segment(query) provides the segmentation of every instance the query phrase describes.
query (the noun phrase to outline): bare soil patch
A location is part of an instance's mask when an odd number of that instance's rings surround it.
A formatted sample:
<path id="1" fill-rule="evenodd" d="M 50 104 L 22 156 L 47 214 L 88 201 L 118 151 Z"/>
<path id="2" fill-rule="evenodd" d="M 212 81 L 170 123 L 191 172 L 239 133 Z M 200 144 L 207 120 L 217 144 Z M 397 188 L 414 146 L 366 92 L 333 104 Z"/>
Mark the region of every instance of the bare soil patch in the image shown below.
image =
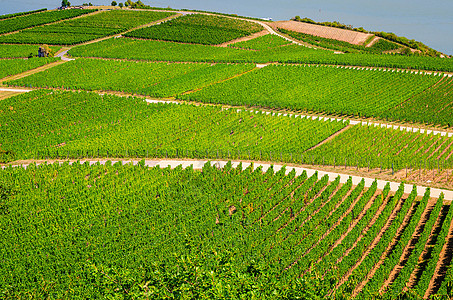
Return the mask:
<path id="1" fill-rule="evenodd" d="M 356 45 L 362 45 L 373 35 L 369 34 L 348 30 L 330 27 L 294 21 L 279 21 L 268 24 L 275 29 L 278 27 L 284 29 L 303 33 L 317 36 L 330 39 L 333 39 L 350 43 Z"/>

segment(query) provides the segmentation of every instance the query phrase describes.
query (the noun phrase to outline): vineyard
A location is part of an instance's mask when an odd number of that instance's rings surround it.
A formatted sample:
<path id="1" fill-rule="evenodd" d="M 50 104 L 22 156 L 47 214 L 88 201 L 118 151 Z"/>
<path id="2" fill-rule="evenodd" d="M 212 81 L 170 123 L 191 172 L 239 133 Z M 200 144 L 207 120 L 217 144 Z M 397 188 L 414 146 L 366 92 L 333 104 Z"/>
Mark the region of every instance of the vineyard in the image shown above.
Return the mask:
<path id="1" fill-rule="evenodd" d="M 130 293 L 157 299 L 177 295 L 221 295 L 227 288 L 229 294 L 244 297 L 251 294 L 287 299 L 307 293 L 321 298 L 334 293 L 337 297 L 355 295 L 378 296 L 389 273 L 399 264 L 403 267 L 386 285 L 389 294 L 398 295 L 406 283 L 412 284 L 417 295 L 437 292 L 437 288 L 428 287 L 446 240 L 453 214 L 453 210 L 442 204 L 442 198 L 432 202 L 428 191 L 423 198 L 413 193 L 404 196 L 401 190 L 391 194 L 388 187 L 378 192 L 375 184 L 365 189 L 363 182 L 354 187 L 350 181 L 340 185 L 338 178 L 329 183 L 328 177 L 318 178 L 316 174 L 308 178 L 305 172 L 297 177 L 294 171 L 285 174 L 285 168 L 275 173 L 271 168 L 267 171 L 227 167 L 220 169 L 206 165 L 201 172 L 191 169 L 172 169 L 148 168 L 141 163 L 136 166 L 75 164 L 45 165 L 3 169 L 0 173 L 3 193 L 0 220 L 2 232 L 1 273 L 2 294 L 10 298 L 29 296 L 40 298 L 44 290 L 54 298 L 68 297 L 91 298 L 100 293 L 125 296 Z M 399 258 L 410 242 L 415 244 L 408 257 L 414 258 L 431 246 L 433 250 L 425 259 L 426 264 L 410 259 L 405 262 Z M 184 281 L 195 279 L 194 269 L 199 275 L 196 284 L 185 286 Z M 297 277 L 307 280 L 311 288 L 306 289 Z M 441 278 L 445 287 L 451 284 L 450 278 Z M 408 279 L 413 272 L 417 274 L 416 279 Z M 202 262 L 202 267 L 197 269 L 197 262 Z M 384 262 L 376 264 L 383 255 Z M 218 287 L 211 286 L 214 279 Z"/>
<path id="2" fill-rule="evenodd" d="M 44 43 L 56 45 L 73 45 L 116 34 L 123 32 L 141 25 L 147 24 L 173 15 L 174 13 L 146 11 L 125 11 L 116 10 L 112 11 L 101 12 L 81 18 L 66 21 L 55 24 L 38 27 L 21 31 L 21 32 L 0 37 L 0 42 L 5 43 L 20 43 L 39 44 Z"/>
<path id="3" fill-rule="evenodd" d="M 7 84 L 34 87 L 48 87 L 73 89 L 115 91 L 159 97 L 171 97 L 191 90 L 195 90 L 255 68 L 250 64 L 191 64 L 132 62 L 89 59 L 79 59 L 61 65 L 31 76 L 13 81 Z"/>
<path id="4" fill-rule="evenodd" d="M 405 72 L 391 72 L 376 70 L 358 70 L 334 67 L 306 66 L 285 66 L 270 66 L 257 70 L 218 84 L 210 86 L 200 91 L 183 96 L 182 99 L 213 103 L 217 103 L 297 110 L 322 112 L 363 117 L 380 116 L 387 111 L 438 82 L 442 77 L 413 74 Z M 380 88 L 370 88 L 370 81 L 375 86 Z"/>
<path id="5" fill-rule="evenodd" d="M 24 58 L 28 57 L 37 56 L 39 47 L 35 45 L 18 45 L 0 44 L 0 58 Z M 57 47 L 54 46 L 50 47 L 53 53 L 54 53 L 58 52 L 61 48 L 62 47 Z"/>
<path id="6" fill-rule="evenodd" d="M 344 30 L 343 42 L 334 36 L 319 37 L 283 30 L 273 32 L 278 23 L 184 10 L 158 9 L 127 1 L 129 7 L 90 9 L 40 10 L 0 16 L 0 299 L 428 299 L 451 299 L 453 295 L 453 132 L 453 76 L 453 59 L 384 53 L 401 47 L 381 38 L 370 47 L 363 46 L 374 37 Z M 44 44 L 60 57 L 33 58 Z M 281 32 L 304 43 L 305 47 L 286 38 Z"/>
<path id="7" fill-rule="evenodd" d="M 291 42 L 284 39 L 278 36 L 270 34 L 262 36 L 246 41 L 237 42 L 229 45 L 229 47 L 234 48 L 244 49 L 251 50 L 264 50 L 271 49 L 291 44 Z"/>
<path id="8" fill-rule="evenodd" d="M 139 29 L 126 34 L 125 36 L 129 37 L 158 40 L 162 40 L 187 43 L 204 44 L 206 45 L 219 44 L 245 36 L 263 29 L 260 25 L 246 21 L 212 15 L 193 14 L 189 14 L 184 16 L 165 22 L 155 26 Z"/>
<path id="9" fill-rule="evenodd" d="M 246 112 L 238 113 L 232 110 L 223 110 L 217 107 L 197 107 L 190 105 L 154 104 L 150 105 L 141 99 L 112 96 L 101 96 L 91 93 L 53 92 L 42 90 L 0 101 L 0 131 L 2 138 L 2 148 L 15 156 L 9 159 L 33 158 L 41 151 L 42 155 L 57 156 L 83 154 L 107 156 L 148 155 L 194 156 L 199 155 L 204 157 L 208 154 L 222 156 L 252 155 L 257 159 L 262 152 L 263 158 L 273 152 L 276 157 L 282 151 L 286 154 L 307 150 L 346 126 L 343 122 L 315 121 L 300 118 L 276 117 Z"/>
<path id="10" fill-rule="evenodd" d="M 25 71 L 33 69 L 47 64 L 59 60 L 56 58 L 32 58 L 30 59 L 14 59 L 0 60 L 0 79 L 10 76 L 25 72 Z"/>
<path id="11" fill-rule="evenodd" d="M 65 10 L 61 11 L 46 11 L 39 13 L 26 15 L 13 18 L 9 19 L 0 20 L 0 34 L 12 32 L 32 27 L 55 22 L 62 20 L 73 18 L 79 16 L 93 12 L 95 10 Z M 6 36 L 2 36 L 0 39 L 2 43 Z"/>
<path id="12" fill-rule="evenodd" d="M 257 51 L 208 46 L 209 45 L 184 44 L 171 42 L 133 39 L 127 38 L 117 38 L 90 45 L 81 46 L 71 49 L 70 54 L 77 57 L 93 57 L 116 58 L 157 61 L 214 62 L 244 62 L 267 63 L 272 62 L 355 66 L 397 68 L 420 70 L 429 70 L 453 72 L 453 60 L 447 59 L 418 56 L 407 56 L 396 54 L 390 54 L 380 55 L 364 53 L 335 54 L 331 51 L 311 49 L 303 46 L 293 45 L 265 49 Z"/>
<path id="13" fill-rule="evenodd" d="M 12 18 L 20 16 L 22 16 L 37 13 L 45 11 L 47 11 L 47 9 L 45 7 L 44 9 L 40 9 L 32 11 L 23 12 L 10 14 L 4 15 L 0 15 L 0 20 Z"/>
<path id="14" fill-rule="evenodd" d="M 389 120 L 393 120 L 414 121 L 429 124 L 438 124 L 450 127 L 453 125 L 453 78 L 449 78 L 445 77 L 442 81 L 432 87 L 427 91 L 414 97 L 383 114 L 383 117 Z"/>

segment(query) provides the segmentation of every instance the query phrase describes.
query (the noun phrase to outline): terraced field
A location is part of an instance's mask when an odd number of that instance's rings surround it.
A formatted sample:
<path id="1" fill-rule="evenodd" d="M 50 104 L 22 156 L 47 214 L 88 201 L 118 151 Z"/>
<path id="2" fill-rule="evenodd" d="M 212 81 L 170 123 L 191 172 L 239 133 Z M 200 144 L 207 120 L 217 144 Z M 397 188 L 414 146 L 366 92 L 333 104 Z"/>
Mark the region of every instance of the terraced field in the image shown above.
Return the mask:
<path id="1" fill-rule="evenodd" d="M 100 12 L 86 17 L 69 20 L 55 24 L 28 29 L 14 34 L 4 36 L 0 36 L 0 43 L 19 43 L 40 44 L 45 43 L 55 45 L 72 45 L 81 43 L 124 32 L 130 29 L 166 18 L 174 13 L 146 11 L 128 11 L 114 10 L 110 11 Z M 85 12 L 88 10 L 81 10 Z"/>
<path id="2" fill-rule="evenodd" d="M 442 72 L 453 71 L 453 59 L 377 54 L 392 46 L 384 39 L 365 50 L 365 45 L 354 46 L 310 36 L 287 34 L 310 44 L 356 53 L 341 54 L 302 46 L 271 29 L 276 23 L 195 12 L 145 9 L 35 11 L 26 14 L 0 16 L 0 84 L 0 297 L 8 299 L 116 298 L 134 299 L 403 299 L 452 298 L 453 274 L 452 206 L 453 190 L 452 78 Z M 41 44 L 70 45 L 90 41 L 85 45 L 63 47 L 60 58 L 32 58 Z M 409 128 L 375 124 L 376 120 L 398 122 Z M 164 161 L 171 161 L 173 168 L 160 168 Z M 122 33 L 126 37 L 99 39 Z"/>
<path id="3" fill-rule="evenodd" d="M 9 168 L 0 172 L 0 182 L 16 181 L 4 205 L 0 221 L 3 233 L 2 272 L 10 274 L 2 279 L 5 294 L 11 298 L 27 294 L 37 297 L 50 280 L 58 283 L 46 288 L 54 296 L 68 295 L 90 297 L 98 294 L 98 290 L 87 289 L 89 282 L 96 280 L 98 288 L 110 293 L 119 288 L 118 295 L 127 280 L 129 290 L 140 290 L 140 282 L 146 279 L 152 285 L 148 295 L 159 298 L 168 293 L 163 281 L 180 263 L 179 272 L 190 274 L 192 268 L 199 267 L 202 274 L 213 267 L 216 284 L 236 283 L 242 278 L 266 289 L 251 286 L 244 290 L 237 283 L 228 292 L 237 295 L 249 295 L 252 291 L 263 297 L 269 296 L 269 288 L 276 297 L 284 297 L 289 284 L 292 294 L 311 293 L 321 297 L 329 294 L 358 295 L 378 295 L 389 273 L 400 263 L 404 267 L 385 287 L 398 294 L 413 271 L 418 269 L 418 280 L 411 280 L 420 296 L 426 292 L 439 257 L 439 250 L 444 246 L 453 213 L 449 206 L 443 206 L 442 199 L 431 201 L 428 193 L 421 199 L 414 193 L 404 196 L 402 192 L 376 191 L 376 184 L 364 189 L 363 182 L 353 187 L 350 181 L 340 185 L 339 179 L 329 182 L 327 177 L 285 174 L 285 168 L 278 172 L 226 167 L 220 170 L 208 165 L 200 172 L 189 169 L 164 169 L 139 166 L 65 164 L 23 168 Z M 426 268 L 415 260 L 401 261 L 401 255 L 410 243 L 415 242 L 414 257 L 422 252 L 428 238 L 435 248 L 425 260 Z M 212 295 L 224 292 L 202 284 L 189 287 L 183 294 Z M 323 274 L 324 280 L 317 280 L 316 289 L 304 290 L 304 285 L 296 283 L 295 278 L 302 277 L 311 285 L 314 274 Z M 173 280 L 192 279 L 177 274 Z M 414 241 L 412 237 L 418 230 L 423 233 Z M 255 277 L 250 271 L 251 267 L 262 275 Z M 436 231 L 443 223 L 446 230 Z M 211 279 L 200 277 L 201 283 Z M 58 275 L 72 270 L 67 276 Z M 115 275 L 115 283 L 108 280 Z M 26 259 L 18 253 L 27 253 Z M 225 279 L 223 272 L 231 274 Z"/>

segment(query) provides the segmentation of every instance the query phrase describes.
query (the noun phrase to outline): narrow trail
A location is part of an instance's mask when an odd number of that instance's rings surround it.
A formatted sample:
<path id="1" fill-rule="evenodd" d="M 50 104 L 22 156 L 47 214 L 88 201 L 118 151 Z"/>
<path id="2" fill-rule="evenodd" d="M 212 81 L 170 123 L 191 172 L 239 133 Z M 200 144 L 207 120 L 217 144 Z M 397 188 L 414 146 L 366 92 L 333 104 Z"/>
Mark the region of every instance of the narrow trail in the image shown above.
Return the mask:
<path id="1" fill-rule="evenodd" d="M 355 176 L 342 173 L 330 172 L 316 169 L 294 166 L 289 166 L 285 164 L 276 164 L 260 162 L 252 162 L 244 160 L 231 160 L 233 167 L 237 167 L 241 162 L 244 169 L 253 164 L 254 169 L 261 166 L 265 173 L 272 165 L 275 172 L 279 171 L 285 165 L 287 174 L 294 169 L 297 177 L 306 171 L 308 177 L 312 176 L 317 171 L 319 179 L 326 175 L 329 177 L 329 181 L 333 181 L 338 175 L 340 178 L 340 183 L 345 183 L 351 177 L 353 185 L 358 185 L 363 178 L 365 182 L 365 187 L 369 188 L 373 183 L 376 180 L 378 189 L 383 190 L 386 184 L 390 183 L 390 191 L 397 192 L 400 183 L 396 182 L 376 179 L 359 176 Z M 205 163 L 209 162 L 213 165 L 217 164 L 221 169 L 229 162 L 225 160 L 199 160 L 161 159 L 163 160 L 155 159 L 149 160 L 145 159 L 145 165 L 151 167 L 157 166 L 175 168 L 181 165 L 184 169 L 192 165 L 194 169 L 202 169 Z M 1 169 L 9 166 L 18 167 L 26 167 L 31 164 L 35 163 L 37 164 L 58 162 L 61 163 L 68 161 L 72 164 L 76 162 L 88 162 L 91 164 L 99 163 L 104 164 L 108 161 L 117 162 L 124 164 L 129 163 L 138 164 L 142 159 L 131 159 L 102 158 L 98 159 L 68 160 L 29 160 L 19 161 L 1 165 Z M 435 188 L 430 188 L 431 192 L 431 197 L 438 198 L 442 192 L 446 201 L 453 201 L 453 191 Z M 417 195 L 423 196 L 427 187 L 421 186 L 417 186 Z M 412 190 L 414 185 L 404 184 L 404 192 L 408 195 Z"/>

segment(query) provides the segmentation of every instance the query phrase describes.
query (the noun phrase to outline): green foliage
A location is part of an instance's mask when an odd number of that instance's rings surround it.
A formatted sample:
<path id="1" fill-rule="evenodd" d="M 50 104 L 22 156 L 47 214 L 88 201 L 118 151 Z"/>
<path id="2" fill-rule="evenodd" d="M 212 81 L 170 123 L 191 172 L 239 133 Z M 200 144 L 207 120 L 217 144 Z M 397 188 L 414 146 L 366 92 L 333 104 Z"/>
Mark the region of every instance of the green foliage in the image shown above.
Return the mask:
<path id="1" fill-rule="evenodd" d="M 331 51 L 309 49 L 303 46 L 291 45 L 254 51 L 221 47 L 213 47 L 202 45 L 174 43 L 170 42 L 116 38 L 89 45 L 80 46 L 72 49 L 69 53 L 74 56 L 91 57 L 119 58 L 158 61 L 175 61 L 232 62 L 246 62 L 265 63 L 274 62 L 356 66 L 399 68 L 420 70 L 453 71 L 453 59 L 447 59 L 417 56 L 409 56 L 394 54 L 379 55 L 364 53 L 335 54 Z"/>
<path id="2" fill-rule="evenodd" d="M 326 232 L 334 223 L 345 224 L 350 218 L 350 208 L 356 214 L 366 210 L 365 205 L 375 193 L 375 186 L 366 190 L 363 180 L 357 187 L 352 187 L 352 180 L 340 185 L 338 179 L 329 184 L 326 176 L 318 180 L 317 174 L 307 178 L 306 172 L 296 178 L 294 171 L 285 176 L 285 169 L 275 173 L 271 167 L 265 174 L 259 169 L 226 166 L 221 170 L 206 164 L 201 172 L 192 169 L 148 167 L 143 163 L 124 166 L 108 162 L 104 165 L 74 164 L 30 166 L 26 169 L 8 168 L 0 171 L 0 182 L 15 182 L 14 193 L 8 200 L 9 213 L 0 215 L 0 227 L 3 233 L 0 272 L 9 275 L 0 277 L 1 294 L 6 298 L 20 298 L 26 296 L 33 298 L 69 298 L 237 299 L 323 299 L 337 282 L 336 278 L 305 272 L 302 253 L 308 250 L 303 245 L 313 246 L 310 256 L 318 261 L 330 246 L 318 244 L 324 240 L 318 232 Z M 385 238 L 401 223 L 412 202 L 406 200 Z M 337 233 L 346 233 L 349 226 L 338 225 L 333 228 Z M 399 202 L 402 194 L 397 193 L 395 203 Z M 381 238 L 383 246 L 391 240 Z M 292 210 L 297 213 L 295 217 L 288 213 Z M 285 268 L 296 260 L 301 261 Z"/>
<path id="3" fill-rule="evenodd" d="M 72 18 L 93 12 L 93 10 L 72 9 L 70 10 L 46 11 L 44 12 L 22 16 L 10 19 L 7 19 L 0 21 L 0 34 L 11 32 L 23 29 L 45 24 Z"/>
<path id="4" fill-rule="evenodd" d="M 0 58 L 24 58 L 32 56 L 37 56 L 38 52 L 39 46 L 35 45 L 18 45 L 0 44 Z M 54 53 L 58 52 L 61 48 L 61 47 L 54 46 L 50 46 L 51 51 Z"/>
<path id="5" fill-rule="evenodd" d="M 452 100 L 453 96 L 453 78 L 449 77 L 445 77 L 442 81 L 428 89 L 423 93 L 417 95 L 411 98 L 407 101 L 397 106 L 383 114 L 383 118 L 390 120 L 399 120 L 407 122 L 416 122 L 430 124 L 441 125 L 451 127 L 453 126 L 453 104 Z"/>
<path id="6" fill-rule="evenodd" d="M 262 50 L 274 48 L 291 44 L 291 42 L 284 39 L 276 35 L 268 34 L 263 36 L 262 36 L 246 41 L 239 42 L 235 43 L 229 45 L 229 47 L 234 48 L 246 49 L 255 50 Z"/>
<path id="7" fill-rule="evenodd" d="M 9 85 L 16 85 L 38 87 L 63 87 L 69 89 L 100 90 L 116 91 L 160 97 L 171 97 L 191 90 L 195 90 L 255 68 L 250 64 L 214 64 L 191 64 L 132 62 L 90 59 L 77 59 L 37 74 L 10 82 Z"/>
<path id="8" fill-rule="evenodd" d="M 44 43 L 60 45 L 69 45 L 81 43 L 111 35 L 117 34 L 138 26 L 152 22 L 173 15 L 173 13 L 145 11 L 133 11 L 113 10 L 111 11 L 101 12 L 96 14 L 55 24 L 25 30 L 18 33 L 0 37 L 0 42 L 9 43 L 21 43 L 40 44 Z"/>
<path id="9" fill-rule="evenodd" d="M 380 39 L 370 47 L 368 47 L 379 52 L 389 51 L 394 50 L 401 48 L 401 46 L 392 42 L 388 41 L 384 39 Z"/>
<path id="10" fill-rule="evenodd" d="M 49 151 L 49 156 L 66 155 L 76 155 L 77 151 L 104 156 L 124 155 L 188 157 L 239 157 L 259 159 L 280 159 L 300 159 L 300 152 L 310 148 L 346 126 L 343 122 L 317 121 L 299 118 L 281 117 L 222 109 L 218 107 L 198 107 L 190 105 L 158 104 L 150 105 L 141 99 L 112 96 L 101 96 L 91 93 L 53 92 L 42 90 L 2 100 L 0 104 L 0 129 L 3 150 L 16 153 L 16 159 L 35 157 L 39 150 L 43 156 Z"/>
<path id="11" fill-rule="evenodd" d="M 13 18 L 15 17 L 22 16 L 35 13 L 44 12 L 42 11 L 47 11 L 47 8 L 42 8 L 44 9 L 39 9 L 37 10 L 24 12 L 9 14 L 4 15 L 0 15 L 0 20 L 5 19 Z"/>
<path id="12" fill-rule="evenodd" d="M 0 60 L 0 79 L 5 77 L 14 75 L 19 74 L 28 70 L 36 68 L 58 60 L 60 60 L 56 58 L 33 58 L 29 59 L 12 59 Z"/>
<path id="13" fill-rule="evenodd" d="M 311 151 L 309 153 L 318 157 L 318 162 L 321 157 L 332 165 L 334 157 L 339 164 L 358 165 L 362 167 L 381 168 L 390 169 L 392 167 L 397 170 L 410 166 L 417 168 L 425 168 L 434 169 L 446 165 L 450 167 L 453 162 L 453 152 L 449 146 L 453 142 L 453 138 L 437 135 L 422 133 L 403 132 L 398 130 L 384 128 L 372 126 L 365 126 L 357 125 L 349 129 L 342 134 L 334 138 L 330 141 Z"/>
<path id="14" fill-rule="evenodd" d="M 267 107 L 309 111 L 324 112 L 331 114 L 341 114 L 366 117 L 379 116 L 399 104 L 436 83 L 442 78 L 438 76 L 427 76 L 402 72 L 394 72 L 371 70 L 359 70 L 326 66 L 309 66 L 271 65 L 232 79 L 183 96 L 182 99 L 213 103 Z"/>
<path id="15" fill-rule="evenodd" d="M 136 30 L 126 34 L 125 36 L 139 38 L 180 42 L 202 44 L 208 45 L 213 44 L 219 44 L 259 31 L 263 29 L 260 25 L 247 21 L 228 18 L 219 16 L 196 14 L 189 14 L 157 25 Z"/>

